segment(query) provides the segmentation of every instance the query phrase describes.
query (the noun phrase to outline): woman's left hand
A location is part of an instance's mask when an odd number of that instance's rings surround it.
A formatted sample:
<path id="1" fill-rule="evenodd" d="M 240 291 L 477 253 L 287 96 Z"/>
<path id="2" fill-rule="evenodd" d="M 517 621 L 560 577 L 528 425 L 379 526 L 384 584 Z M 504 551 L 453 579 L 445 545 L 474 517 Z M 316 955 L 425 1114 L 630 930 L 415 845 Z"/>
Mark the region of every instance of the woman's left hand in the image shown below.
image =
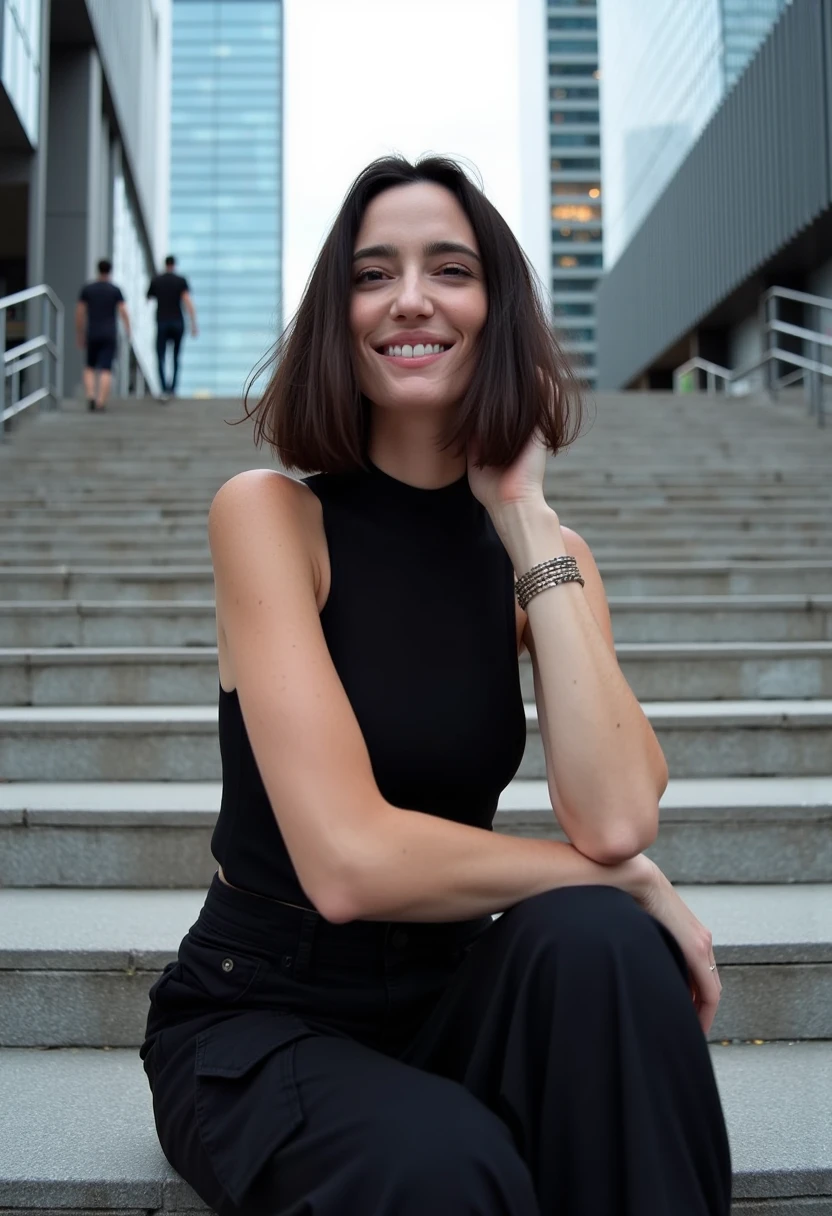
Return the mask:
<path id="1" fill-rule="evenodd" d="M 474 495 L 486 507 L 493 520 L 506 508 L 518 505 L 537 505 L 545 502 L 543 484 L 547 454 L 546 449 L 535 432 L 512 464 L 504 469 L 491 466 L 477 467 L 475 463 L 477 456 L 475 446 L 470 444 L 467 451 L 469 484 Z"/>

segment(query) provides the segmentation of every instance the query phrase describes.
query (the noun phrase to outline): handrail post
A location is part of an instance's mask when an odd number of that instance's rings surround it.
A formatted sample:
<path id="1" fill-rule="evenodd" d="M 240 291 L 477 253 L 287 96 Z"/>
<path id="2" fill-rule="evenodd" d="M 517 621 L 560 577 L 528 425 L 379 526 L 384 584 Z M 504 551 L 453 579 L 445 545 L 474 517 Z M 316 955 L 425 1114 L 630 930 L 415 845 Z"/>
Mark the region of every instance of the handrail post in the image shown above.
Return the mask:
<path id="1" fill-rule="evenodd" d="M 50 351 L 47 345 L 43 352 L 41 365 L 40 387 L 48 392 L 50 387 L 51 363 Z M 50 301 L 45 293 L 42 298 L 42 329 L 48 343 L 51 339 L 50 332 Z M 44 409 L 44 401 L 48 406 L 47 398 L 43 398 L 39 408 Z"/>
<path id="2" fill-rule="evenodd" d="M 56 331 L 56 379 L 54 401 L 57 410 L 64 393 L 64 320 L 65 316 L 64 307 L 60 302 L 55 305 Z"/>
<path id="3" fill-rule="evenodd" d="M 5 420 L 6 384 L 5 363 L 4 361 L 1 369 L 0 367 L 0 442 L 5 441 Z M 0 358 L 5 355 L 6 341 L 6 310 L 0 307 Z"/>
<path id="4" fill-rule="evenodd" d="M 810 384 L 809 397 L 809 416 L 812 417 L 819 415 L 819 399 L 820 378 L 819 373 L 813 369 L 806 374 Z M 818 348 L 816 343 L 810 343 L 810 358 L 813 362 L 817 362 L 819 353 Z"/>
<path id="5" fill-rule="evenodd" d="M 766 294 L 761 297 L 761 339 L 763 348 L 762 355 L 768 355 L 771 347 L 771 333 L 769 311 L 769 307 L 772 302 Z M 772 359 L 767 357 L 763 367 L 763 376 L 764 388 L 771 402 L 776 402 L 777 386 L 777 379 Z M 776 296 L 772 299 L 776 301 Z"/>

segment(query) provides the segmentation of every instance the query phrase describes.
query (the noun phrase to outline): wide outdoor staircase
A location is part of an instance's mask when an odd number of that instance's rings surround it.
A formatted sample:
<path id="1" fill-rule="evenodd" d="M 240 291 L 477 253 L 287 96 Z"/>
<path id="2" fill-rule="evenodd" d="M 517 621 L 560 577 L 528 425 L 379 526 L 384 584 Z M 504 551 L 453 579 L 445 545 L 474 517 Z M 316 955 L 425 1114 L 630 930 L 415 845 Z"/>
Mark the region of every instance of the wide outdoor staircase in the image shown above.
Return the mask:
<path id="1" fill-rule="evenodd" d="M 164 1161 L 155 1139 L 150 1098 L 137 1055 L 151 983 L 195 918 L 213 870 L 208 841 L 219 802 L 215 628 L 205 517 L 213 493 L 229 475 L 270 461 L 252 446 L 250 425 L 226 426 L 240 411 L 233 402 L 131 402 L 94 416 L 71 406 L 27 420 L 0 452 L 0 1214 L 38 1216 L 63 1210 L 125 1216 L 202 1207 Z M 732 1138 L 737 1212 L 750 1216 L 821 1216 L 832 1212 L 832 431 L 815 429 L 795 403 L 657 395 L 599 395 L 593 421 L 575 447 L 551 463 L 546 488 L 562 519 L 589 540 L 604 575 L 622 668 L 658 732 L 672 771 L 654 855 L 713 934 L 724 988 L 711 1048 Z M 554 835 L 528 665 L 522 664 L 530 735 L 521 771 L 502 799 L 497 826 L 524 835 Z"/>

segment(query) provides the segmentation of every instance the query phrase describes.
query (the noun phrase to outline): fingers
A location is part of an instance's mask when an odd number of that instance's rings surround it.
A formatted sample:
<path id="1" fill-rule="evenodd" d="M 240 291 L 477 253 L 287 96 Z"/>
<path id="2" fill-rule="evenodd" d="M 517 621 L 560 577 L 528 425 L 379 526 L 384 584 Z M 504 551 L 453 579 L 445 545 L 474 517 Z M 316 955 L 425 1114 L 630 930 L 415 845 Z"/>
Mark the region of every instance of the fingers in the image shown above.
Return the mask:
<path id="1" fill-rule="evenodd" d="M 711 954 L 710 961 L 698 961 L 691 965 L 691 976 L 694 988 L 694 1002 L 703 1032 L 707 1034 L 710 1030 L 715 1018 L 721 995 L 722 987 L 720 978 Z M 710 970 L 713 965 L 715 970 Z"/>

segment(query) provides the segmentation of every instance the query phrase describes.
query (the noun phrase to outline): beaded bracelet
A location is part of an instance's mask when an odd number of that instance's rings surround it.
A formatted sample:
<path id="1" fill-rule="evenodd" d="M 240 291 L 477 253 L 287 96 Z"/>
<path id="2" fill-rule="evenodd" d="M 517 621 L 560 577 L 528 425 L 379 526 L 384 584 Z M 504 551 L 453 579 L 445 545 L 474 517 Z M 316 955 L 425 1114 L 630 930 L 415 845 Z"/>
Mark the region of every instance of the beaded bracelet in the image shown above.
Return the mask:
<path id="1" fill-rule="evenodd" d="M 584 587 L 584 580 L 581 576 L 575 558 L 568 555 L 564 555 L 545 561 L 534 566 L 516 581 L 515 590 L 520 608 L 525 610 L 530 600 L 540 592 L 563 583 L 575 581 Z"/>

